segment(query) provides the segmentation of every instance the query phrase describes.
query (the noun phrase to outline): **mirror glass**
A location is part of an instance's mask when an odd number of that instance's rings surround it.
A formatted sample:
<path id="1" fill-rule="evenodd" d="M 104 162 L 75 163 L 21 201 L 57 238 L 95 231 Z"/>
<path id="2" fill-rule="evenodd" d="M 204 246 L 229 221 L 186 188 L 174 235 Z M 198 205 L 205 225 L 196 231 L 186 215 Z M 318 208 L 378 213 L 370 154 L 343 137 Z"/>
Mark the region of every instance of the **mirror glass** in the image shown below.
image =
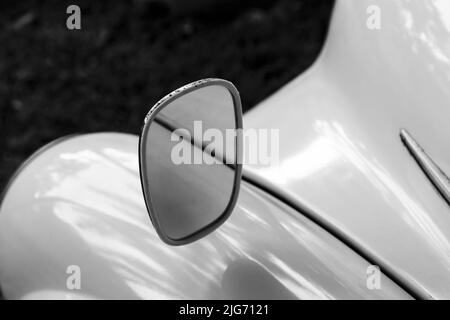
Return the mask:
<path id="1" fill-rule="evenodd" d="M 236 186 L 240 181 L 240 171 L 237 175 L 237 149 L 238 145 L 236 108 L 235 103 L 236 98 L 228 88 L 219 83 L 204 86 L 176 94 L 157 109 L 145 125 L 141 142 L 141 169 L 143 173 L 143 189 L 151 219 L 162 239 L 171 244 L 183 244 L 180 242 L 190 242 L 188 238 L 199 232 L 210 232 L 224 215 L 229 214 L 237 190 Z"/>

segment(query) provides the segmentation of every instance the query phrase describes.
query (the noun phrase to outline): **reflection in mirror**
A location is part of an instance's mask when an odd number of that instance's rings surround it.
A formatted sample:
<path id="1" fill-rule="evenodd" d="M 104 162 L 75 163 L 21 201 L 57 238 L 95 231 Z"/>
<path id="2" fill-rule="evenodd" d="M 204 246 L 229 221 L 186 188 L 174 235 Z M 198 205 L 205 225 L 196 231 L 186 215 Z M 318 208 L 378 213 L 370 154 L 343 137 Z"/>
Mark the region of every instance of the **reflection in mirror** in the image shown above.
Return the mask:
<path id="1" fill-rule="evenodd" d="M 212 84 L 186 92 L 175 97 L 163 106 L 152 116 L 152 120 L 147 123 L 141 138 L 141 165 L 144 193 L 152 221 L 163 240 L 172 244 L 180 240 L 185 240 L 192 235 L 214 225 L 225 214 L 229 214 L 230 206 L 234 205 L 240 177 L 240 166 L 237 159 L 238 140 L 236 130 L 238 126 L 237 120 L 241 115 L 236 115 L 236 98 L 228 88 L 220 84 Z"/>

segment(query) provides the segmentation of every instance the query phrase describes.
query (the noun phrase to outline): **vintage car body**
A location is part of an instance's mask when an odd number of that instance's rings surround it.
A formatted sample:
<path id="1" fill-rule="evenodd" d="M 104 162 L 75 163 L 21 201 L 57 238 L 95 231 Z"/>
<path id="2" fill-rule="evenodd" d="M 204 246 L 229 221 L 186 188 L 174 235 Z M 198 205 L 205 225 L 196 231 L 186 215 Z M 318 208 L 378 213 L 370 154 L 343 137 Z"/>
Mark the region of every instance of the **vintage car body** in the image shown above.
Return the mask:
<path id="1" fill-rule="evenodd" d="M 0 284 L 6 298 L 188 298 L 195 299 L 230 298 L 375 299 L 450 298 L 450 208 L 402 143 L 399 134 L 403 127 L 418 141 L 443 172 L 450 173 L 450 131 L 447 125 L 450 114 L 450 7 L 446 1 L 376 1 L 381 13 L 381 28 L 373 30 L 366 26 L 370 1 L 337 1 L 325 48 L 312 68 L 244 116 L 244 128 L 280 128 L 280 163 L 270 167 L 246 166 L 238 204 L 229 220 L 217 231 L 188 246 L 170 247 L 159 240 L 148 218 L 139 181 L 137 146 L 139 137 L 118 133 L 101 133 L 64 138 L 40 150 L 25 163 L 7 187 L 0 209 Z M 72 265 L 80 266 L 82 290 L 67 290 L 67 268 Z M 372 264 L 379 265 L 383 274 L 379 290 L 367 286 L 367 267 Z"/>
<path id="2" fill-rule="evenodd" d="M 101 133 L 67 138 L 39 153 L 13 182 L 3 203 L 0 221 L 0 280 L 6 298 L 53 298 L 78 297 L 135 299 L 180 298 L 198 299 L 225 298 L 405 298 L 407 294 L 386 278 L 382 278 L 383 290 L 369 290 L 366 285 L 366 269 L 369 264 L 339 241 L 294 210 L 247 183 L 243 184 L 238 205 L 229 220 L 218 230 L 205 238 L 186 246 L 172 247 L 160 241 L 150 221 L 143 200 L 139 177 L 136 136 L 114 133 Z M 67 268 L 72 265 L 80 266 L 81 274 L 81 290 L 69 291 L 66 286 Z"/>
<path id="3" fill-rule="evenodd" d="M 282 161 L 278 167 L 252 169 L 262 182 L 271 186 L 357 246 L 379 264 L 381 268 L 423 297 L 450 298 L 450 208 L 428 179 L 403 145 L 399 136 L 401 128 L 406 128 L 444 172 L 450 175 L 450 132 L 448 124 L 450 117 L 450 10 L 448 1 L 377 1 L 381 14 L 381 29 L 371 30 L 365 27 L 365 12 L 373 1 L 342 1 L 337 3 L 325 49 L 313 68 L 246 115 L 245 126 L 250 127 L 276 128 L 282 126 L 280 150 Z"/>

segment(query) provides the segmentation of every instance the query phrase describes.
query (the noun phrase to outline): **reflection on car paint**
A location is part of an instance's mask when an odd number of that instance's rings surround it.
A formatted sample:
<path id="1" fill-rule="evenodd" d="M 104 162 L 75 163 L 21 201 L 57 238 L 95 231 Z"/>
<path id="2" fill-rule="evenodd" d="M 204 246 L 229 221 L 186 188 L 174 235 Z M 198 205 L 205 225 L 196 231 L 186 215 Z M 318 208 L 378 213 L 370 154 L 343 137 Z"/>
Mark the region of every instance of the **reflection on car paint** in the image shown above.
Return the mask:
<path id="1" fill-rule="evenodd" d="M 84 135 L 66 141 L 53 147 L 36 158 L 12 184 L 6 196 L 0 215 L 0 280 L 7 298 L 65 297 L 72 292 L 74 297 L 167 299 L 280 298 L 321 299 L 352 298 L 410 298 L 407 294 L 383 275 L 381 290 L 368 290 L 366 283 L 368 263 L 336 239 L 297 212 L 249 184 L 244 183 L 236 208 L 229 220 L 218 230 L 197 242 L 181 247 L 168 246 L 159 239 L 148 218 L 139 182 L 137 148 L 138 137 L 113 133 Z M 81 271 L 81 291 L 71 291 L 66 288 L 66 268 L 70 265 L 78 265 Z"/>

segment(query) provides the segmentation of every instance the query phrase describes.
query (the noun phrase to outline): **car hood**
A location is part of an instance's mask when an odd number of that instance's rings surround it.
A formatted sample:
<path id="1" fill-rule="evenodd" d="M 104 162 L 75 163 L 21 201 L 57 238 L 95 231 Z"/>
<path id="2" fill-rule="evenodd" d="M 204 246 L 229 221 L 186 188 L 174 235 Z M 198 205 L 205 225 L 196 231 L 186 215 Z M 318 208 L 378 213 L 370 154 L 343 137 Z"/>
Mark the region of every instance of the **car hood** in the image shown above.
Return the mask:
<path id="1" fill-rule="evenodd" d="M 450 8 L 447 1 L 376 1 L 380 14 L 380 29 L 372 30 L 365 25 L 372 11 L 373 1 L 337 1 L 324 51 L 311 69 L 245 115 L 244 128 L 272 128 L 280 130 L 280 162 L 269 167 L 245 166 L 244 172 L 287 198 L 359 248 L 386 270 L 422 297 L 450 298 L 450 208 L 402 143 L 399 134 L 403 127 L 415 138 L 444 173 L 450 174 L 450 129 L 448 122 L 450 114 Z"/>

